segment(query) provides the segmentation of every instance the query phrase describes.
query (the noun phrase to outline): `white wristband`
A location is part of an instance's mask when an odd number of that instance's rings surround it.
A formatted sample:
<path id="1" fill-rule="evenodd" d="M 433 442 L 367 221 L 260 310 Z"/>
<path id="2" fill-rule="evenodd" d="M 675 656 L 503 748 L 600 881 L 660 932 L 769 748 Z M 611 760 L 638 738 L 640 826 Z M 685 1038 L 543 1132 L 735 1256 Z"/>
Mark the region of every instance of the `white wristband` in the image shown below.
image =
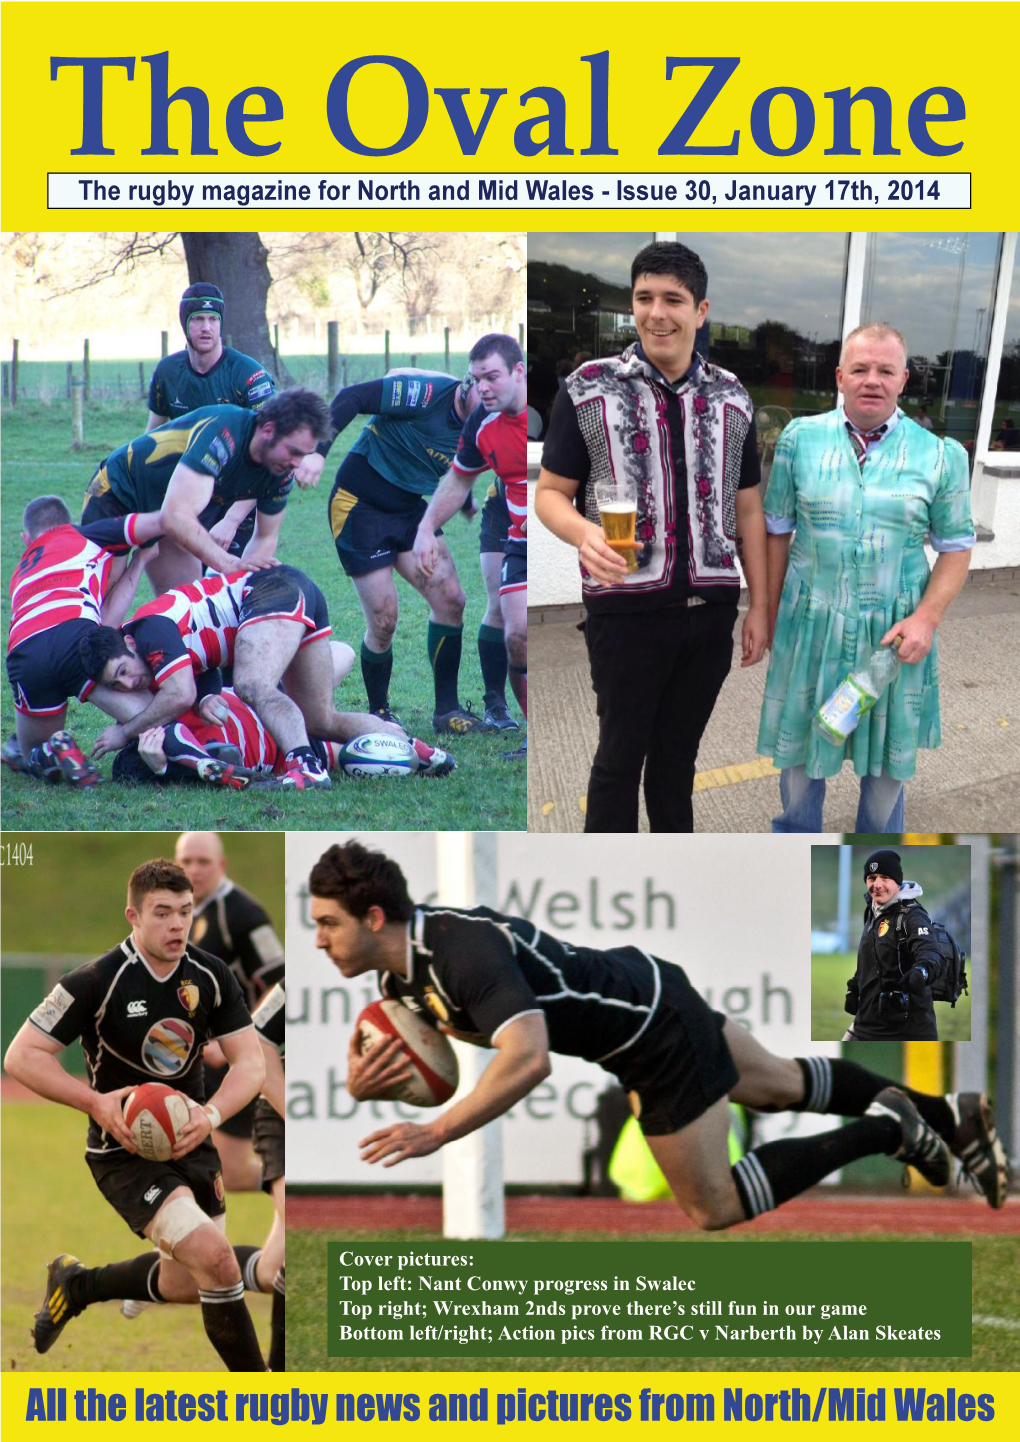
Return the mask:
<path id="1" fill-rule="evenodd" d="M 206 1103 L 202 1109 L 208 1117 L 210 1121 L 213 1131 L 220 1126 L 222 1121 L 222 1117 L 218 1108 L 213 1103 Z"/>

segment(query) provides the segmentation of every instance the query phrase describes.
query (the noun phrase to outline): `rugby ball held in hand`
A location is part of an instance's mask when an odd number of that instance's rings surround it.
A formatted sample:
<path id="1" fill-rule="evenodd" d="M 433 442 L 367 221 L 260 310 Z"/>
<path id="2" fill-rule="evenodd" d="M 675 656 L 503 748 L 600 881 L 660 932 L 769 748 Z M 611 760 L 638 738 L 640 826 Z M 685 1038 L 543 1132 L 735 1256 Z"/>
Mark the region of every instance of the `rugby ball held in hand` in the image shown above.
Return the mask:
<path id="1" fill-rule="evenodd" d="M 396 1001 L 384 1000 L 372 1003 L 361 1012 L 356 1022 L 359 1052 L 363 1055 L 380 1042 L 396 1035 L 402 1041 L 401 1051 L 411 1067 L 411 1076 L 380 1094 L 380 1099 L 393 1100 L 424 1107 L 437 1106 L 448 1100 L 456 1090 L 459 1078 L 457 1059 L 448 1039 L 431 1025 Z"/>
<path id="2" fill-rule="evenodd" d="M 140 1155 L 149 1160 L 163 1162 L 167 1161 L 189 1119 L 189 1102 L 182 1093 L 164 1084 L 146 1083 L 131 1092 L 126 1099 L 123 1109 L 125 1123 L 131 1133 Z"/>
<path id="3" fill-rule="evenodd" d="M 385 733 L 370 733 L 355 738 L 345 743 L 340 750 L 338 760 L 339 767 L 346 776 L 357 779 L 384 776 L 410 775 L 418 771 L 420 762 L 414 747 L 405 738 Z"/>

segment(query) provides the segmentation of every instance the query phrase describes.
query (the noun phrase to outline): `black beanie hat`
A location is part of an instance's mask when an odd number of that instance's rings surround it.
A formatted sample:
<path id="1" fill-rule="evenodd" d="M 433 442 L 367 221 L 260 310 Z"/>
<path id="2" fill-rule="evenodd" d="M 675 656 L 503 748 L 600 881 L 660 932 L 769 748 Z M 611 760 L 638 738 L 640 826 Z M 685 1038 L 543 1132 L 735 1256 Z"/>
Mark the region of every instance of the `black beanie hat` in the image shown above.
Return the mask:
<path id="1" fill-rule="evenodd" d="M 864 868 L 864 877 L 880 873 L 902 885 L 903 881 L 903 872 L 901 858 L 898 853 L 890 849 L 881 849 L 874 852 L 867 858 Z"/>
<path id="2" fill-rule="evenodd" d="M 196 313 L 209 312 L 218 314 L 222 325 L 225 313 L 225 304 L 223 294 L 218 287 L 210 283 L 198 282 L 188 287 L 182 294 L 179 309 L 179 318 L 186 337 L 188 333 L 188 323 L 191 316 Z"/>

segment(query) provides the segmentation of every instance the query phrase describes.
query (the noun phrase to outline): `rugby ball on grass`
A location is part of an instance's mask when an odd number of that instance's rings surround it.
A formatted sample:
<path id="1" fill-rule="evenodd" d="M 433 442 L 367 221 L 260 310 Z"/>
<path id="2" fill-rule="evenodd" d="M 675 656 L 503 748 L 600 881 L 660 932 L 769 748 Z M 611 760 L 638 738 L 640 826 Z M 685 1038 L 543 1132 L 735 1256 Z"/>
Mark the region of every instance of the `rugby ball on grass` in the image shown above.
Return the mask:
<path id="1" fill-rule="evenodd" d="M 414 746 L 407 739 L 386 733 L 369 733 L 344 743 L 339 752 L 338 760 L 339 768 L 346 776 L 357 779 L 385 776 L 397 776 L 413 774 L 419 770 L 420 761 Z"/>
<path id="2" fill-rule="evenodd" d="M 400 1101 L 410 1105 L 426 1107 L 439 1105 L 451 1098 L 458 1086 L 459 1072 L 456 1056 L 447 1038 L 432 1026 L 400 1003 L 392 1000 L 373 1002 L 361 1012 L 356 1022 L 359 1051 L 362 1055 L 382 1041 L 394 1036 L 401 1038 L 403 1056 L 411 1063 L 412 1075 L 380 1095 L 382 1099 Z"/>
<path id="3" fill-rule="evenodd" d="M 141 1156 L 149 1160 L 164 1162 L 170 1158 L 171 1152 L 189 1119 L 189 1101 L 177 1090 L 160 1083 L 146 1083 L 128 1094 L 123 1109 L 125 1123 L 130 1131 Z"/>

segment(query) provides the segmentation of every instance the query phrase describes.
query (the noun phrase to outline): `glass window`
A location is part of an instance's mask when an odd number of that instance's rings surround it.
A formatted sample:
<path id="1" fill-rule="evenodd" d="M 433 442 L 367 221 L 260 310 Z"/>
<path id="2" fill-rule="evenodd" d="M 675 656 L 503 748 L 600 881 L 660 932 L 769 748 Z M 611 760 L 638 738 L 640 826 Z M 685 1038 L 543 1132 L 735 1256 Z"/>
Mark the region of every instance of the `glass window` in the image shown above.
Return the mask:
<path id="1" fill-rule="evenodd" d="M 991 449 L 1020 450 L 1020 250 L 1018 250 L 1013 269 L 1009 305 L 1007 315 L 994 415 L 990 439 Z"/>
<path id="2" fill-rule="evenodd" d="M 814 234 L 684 233 L 677 237 L 703 257 L 709 276 L 710 315 L 699 336 L 698 351 L 739 377 L 759 409 L 772 408 L 759 417 L 759 430 L 773 440 L 791 417 L 826 410 L 835 404 L 835 371 L 839 351 L 848 236 L 844 233 Z M 635 337 L 630 310 L 630 264 L 634 254 L 654 237 L 629 233 L 552 235 L 528 234 L 529 403 L 546 419 L 559 381 L 574 368 L 578 350 L 597 356 L 617 354 Z M 772 444 L 765 444 L 766 464 Z"/>
<path id="3" fill-rule="evenodd" d="M 868 237 L 861 322 L 884 321 L 902 332 L 907 343 L 910 376 L 901 404 L 906 414 L 915 418 L 923 405 L 936 433 L 956 438 L 972 455 L 977 430 L 986 363 L 1001 235 L 997 233 L 882 233 Z"/>

